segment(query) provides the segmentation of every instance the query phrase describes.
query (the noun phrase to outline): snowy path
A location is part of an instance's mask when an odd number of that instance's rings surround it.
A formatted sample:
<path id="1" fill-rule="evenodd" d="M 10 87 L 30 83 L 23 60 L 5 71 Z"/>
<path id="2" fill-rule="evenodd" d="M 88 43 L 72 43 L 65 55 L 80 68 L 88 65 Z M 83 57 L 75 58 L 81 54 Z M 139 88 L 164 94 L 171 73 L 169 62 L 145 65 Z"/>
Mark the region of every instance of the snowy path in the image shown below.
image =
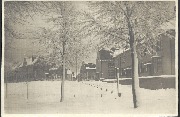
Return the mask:
<path id="1" fill-rule="evenodd" d="M 8 83 L 8 96 L 5 100 L 5 113 L 28 113 L 35 114 L 52 113 L 50 114 L 57 113 L 68 113 L 70 114 L 77 113 L 75 114 L 82 113 L 86 114 L 91 113 L 99 113 L 103 114 L 107 113 L 112 114 L 114 113 L 125 114 L 171 114 L 175 113 L 176 101 L 176 89 L 171 89 L 163 90 L 165 89 L 157 90 L 153 90 L 141 89 L 140 94 L 141 100 L 139 108 L 133 109 L 132 97 L 131 90 L 131 86 L 120 85 L 119 89 L 122 94 L 121 98 L 117 96 L 117 90 L 116 83 L 108 83 L 96 81 L 85 81 L 81 82 L 71 81 L 65 81 L 65 98 L 64 102 L 60 102 L 60 87 L 61 81 L 35 81 L 29 83 L 29 100 L 26 99 L 26 83 Z"/>

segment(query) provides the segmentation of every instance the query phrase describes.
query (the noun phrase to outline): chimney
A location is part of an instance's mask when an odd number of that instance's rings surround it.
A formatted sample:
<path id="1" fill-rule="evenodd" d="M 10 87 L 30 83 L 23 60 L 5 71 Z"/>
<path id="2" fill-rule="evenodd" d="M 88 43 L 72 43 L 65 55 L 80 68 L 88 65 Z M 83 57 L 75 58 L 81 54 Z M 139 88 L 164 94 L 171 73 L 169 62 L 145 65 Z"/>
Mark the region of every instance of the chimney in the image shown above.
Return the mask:
<path id="1" fill-rule="evenodd" d="M 35 58 L 32 54 L 32 62 L 33 62 Z"/>
<path id="2" fill-rule="evenodd" d="M 27 65 L 26 57 L 25 59 L 24 57 L 23 66 Z"/>

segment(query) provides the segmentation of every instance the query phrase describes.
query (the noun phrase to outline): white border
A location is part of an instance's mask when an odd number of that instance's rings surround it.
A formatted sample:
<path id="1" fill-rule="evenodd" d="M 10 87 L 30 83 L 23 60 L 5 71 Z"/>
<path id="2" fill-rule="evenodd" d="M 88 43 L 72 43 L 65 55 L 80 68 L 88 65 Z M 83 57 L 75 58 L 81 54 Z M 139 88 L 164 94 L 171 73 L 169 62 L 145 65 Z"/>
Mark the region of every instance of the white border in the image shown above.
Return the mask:
<path id="1" fill-rule="evenodd" d="M 176 3 L 176 31 L 175 48 L 175 66 L 176 72 L 175 70 L 176 76 L 176 103 L 177 101 L 176 108 L 176 114 L 163 114 L 159 115 L 155 114 L 143 114 L 139 115 L 125 114 L 112 114 L 114 115 L 106 114 L 58 114 L 60 115 L 54 114 L 5 114 L 4 111 L 4 77 L 4 48 L 5 44 L 4 35 L 4 2 L 7 1 L 62 1 L 60 0 L 2 0 L 2 57 L 1 78 L 1 113 L 2 111 L 1 116 L 4 117 L 32 117 L 47 117 L 51 116 L 56 117 L 62 116 L 61 117 L 67 116 L 65 117 L 82 117 L 86 116 L 91 117 L 97 116 L 110 117 L 120 117 L 118 116 L 135 117 L 135 116 L 142 117 L 146 116 L 148 117 L 169 116 L 177 116 L 178 114 L 178 0 L 148 0 L 151 1 L 175 1 Z M 111 1 L 109 0 L 92 0 L 95 1 Z M 88 0 L 77 0 L 80 1 L 90 1 Z M 127 0 L 130 1 L 140 1 L 138 0 Z M 70 1 L 68 0 L 61 0 L 64 1 Z M 122 1 L 128 1 L 126 0 L 120 0 Z M 73 1 L 77 1 L 75 0 L 70 0 Z M 119 0 L 115 0 L 118 1 L 120 1 Z"/>

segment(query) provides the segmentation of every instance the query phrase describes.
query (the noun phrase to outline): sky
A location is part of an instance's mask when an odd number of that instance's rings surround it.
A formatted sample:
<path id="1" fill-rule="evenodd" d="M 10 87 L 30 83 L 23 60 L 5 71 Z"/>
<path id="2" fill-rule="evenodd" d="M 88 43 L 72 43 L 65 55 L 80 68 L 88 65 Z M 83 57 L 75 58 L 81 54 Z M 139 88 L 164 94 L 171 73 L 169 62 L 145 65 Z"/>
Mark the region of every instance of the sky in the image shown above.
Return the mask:
<path id="1" fill-rule="evenodd" d="M 36 15 L 32 18 L 34 19 L 28 19 L 28 22 L 30 22 L 30 24 L 26 23 L 25 25 L 21 25 L 19 24 L 14 26 L 15 31 L 19 32 L 27 36 L 23 39 L 17 39 L 13 41 L 12 46 L 15 48 L 11 49 L 10 48 L 5 50 L 6 61 L 11 62 L 9 63 L 19 62 L 23 61 L 24 57 L 35 55 L 38 53 L 39 49 L 42 49 L 41 45 L 38 44 L 36 39 L 32 38 L 32 35 L 31 31 L 37 32 L 36 31 L 40 29 L 37 27 L 52 27 L 52 24 L 50 23 L 45 22 L 45 20 L 43 19 L 47 18 L 39 15 Z M 85 2 L 75 2 L 75 4 L 76 8 L 80 11 L 88 10 L 88 8 Z M 83 60 L 87 63 L 92 62 L 90 63 L 95 63 L 96 59 L 96 51 L 93 51 L 90 57 L 89 57 Z M 6 37 L 5 40 L 7 39 Z"/>

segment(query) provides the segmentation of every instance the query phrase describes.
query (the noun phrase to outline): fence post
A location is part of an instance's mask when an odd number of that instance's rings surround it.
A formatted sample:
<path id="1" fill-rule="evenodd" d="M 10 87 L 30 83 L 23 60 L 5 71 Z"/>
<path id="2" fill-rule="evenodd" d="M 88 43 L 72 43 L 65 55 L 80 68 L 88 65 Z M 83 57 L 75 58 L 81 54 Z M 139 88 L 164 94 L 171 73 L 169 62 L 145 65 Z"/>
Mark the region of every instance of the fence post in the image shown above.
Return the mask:
<path id="1" fill-rule="evenodd" d="M 117 89 L 118 95 L 120 98 L 121 94 L 119 91 L 119 68 L 117 68 Z"/>

